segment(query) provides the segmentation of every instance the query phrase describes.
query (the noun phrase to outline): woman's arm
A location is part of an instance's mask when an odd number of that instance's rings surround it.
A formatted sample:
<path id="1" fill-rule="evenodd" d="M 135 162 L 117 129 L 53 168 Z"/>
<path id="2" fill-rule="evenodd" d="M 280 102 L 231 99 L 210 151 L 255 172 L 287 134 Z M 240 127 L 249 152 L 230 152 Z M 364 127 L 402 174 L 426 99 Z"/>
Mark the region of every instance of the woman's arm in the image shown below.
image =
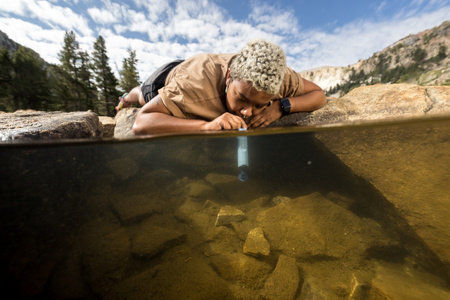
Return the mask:
<path id="1" fill-rule="evenodd" d="M 209 130 L 238 129 L 247 127 L 243 119 L 235 115 L 229 113 L 225 113 L 217 118 L 209 122 L 208 121 L 191 119 L 182 119 L 173 116 L 163 103 L 161 97 L 158 95 L 142 107 L 137 116 L 133 128 L 133 133 L 136 135 L 157 134 L 161 133 Z"/>
<path id="2" fill-rule="evenodd" d="M 301 96 L 293 97 L 289 98 L 291 105 L 291 113 L 298 112 L 310 112 L 322 108 L 326 103 L 326 97 L 324 92 L 319 86 L 312 82 L 305 79 L 303 79 L 304 87 L 304 92 Z M 277 104 L 280 105 L 280 103 Z"/>
<path id="3" fill-rule="evenodd" d="M 310 81 L 303 79 L 304 86 L 304 90 L 302 95 L 295 97 L 289 97 L 291 105 L 290 113 L 301 112 L 310 112 L 322 108 L 326 103 L 326 99 L 324 91 L 317 85 Z M 257 115 L 253 117 L 248 126 L 252 128 L 263 127 L 267 126 L 282 117 L 283 113 L 281 109 L 281 103 L 279 100 L 275 100 L 271 106 L 267 107 L 264 111 Z"/>

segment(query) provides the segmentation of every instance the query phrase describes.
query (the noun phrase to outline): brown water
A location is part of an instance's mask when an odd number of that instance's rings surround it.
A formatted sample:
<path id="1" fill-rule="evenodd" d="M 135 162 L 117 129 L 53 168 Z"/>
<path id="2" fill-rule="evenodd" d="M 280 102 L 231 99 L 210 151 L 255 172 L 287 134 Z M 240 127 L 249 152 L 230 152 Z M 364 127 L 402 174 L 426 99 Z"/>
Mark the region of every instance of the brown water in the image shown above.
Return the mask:
<path id="1" fill-rule="evenodd" d="M 5 144 L 0 146 L 1 190 L 0 218 L 1 226 L 1 289 L 12 298 L 69 299 L 103 298 L 108 299 L 448 299 L 450 276 L 450 204 L 450 118 L 440 118 L 388 123 L 330 128 L 289 128 L 235 133 L 157 137 L 140 140 L 27 144 Z M 238 136 L 248 136 L 249 178 L 245 183 L 238 180 L 237 152 Z"/>

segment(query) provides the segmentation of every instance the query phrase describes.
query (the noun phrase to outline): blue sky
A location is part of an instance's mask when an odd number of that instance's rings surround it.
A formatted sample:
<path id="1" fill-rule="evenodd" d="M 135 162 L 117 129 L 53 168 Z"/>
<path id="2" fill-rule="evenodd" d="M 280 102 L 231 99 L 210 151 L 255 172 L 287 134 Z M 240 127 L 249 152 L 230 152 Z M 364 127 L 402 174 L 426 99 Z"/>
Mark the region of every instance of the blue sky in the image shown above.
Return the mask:
<path id="1" fill-rule="evenodd" d="M 288 57 L 288 65 L 299 71 L 325 66 L 347 66 L 366 58 L 404 37 L 439 25 L 450 18 L 450 0 L 388 0 L 384 1 L 368 0 L 292 0 L 252 0 L 248 1 L 236 0 L 39 0 L 4 0 L 0 6 L 0 29 L 15 41 L 36 51 L 48 62 L 59 63 L 58 54 L 61 49 L 65 32 L 73 30 L 82 49 L 91 52 L 95 41 L 100 34 L 105 40 L 113 71 L 120 69 L 128 48 L 135 50 L 139 61 L 138 66 L 141 80 L 145 80 L 159 65 L 174 59 L 187 57 L 204 52 L 222 53 L 239 51 L 246 42 L 254 38 L 265 38 L 282 45 Z"/>

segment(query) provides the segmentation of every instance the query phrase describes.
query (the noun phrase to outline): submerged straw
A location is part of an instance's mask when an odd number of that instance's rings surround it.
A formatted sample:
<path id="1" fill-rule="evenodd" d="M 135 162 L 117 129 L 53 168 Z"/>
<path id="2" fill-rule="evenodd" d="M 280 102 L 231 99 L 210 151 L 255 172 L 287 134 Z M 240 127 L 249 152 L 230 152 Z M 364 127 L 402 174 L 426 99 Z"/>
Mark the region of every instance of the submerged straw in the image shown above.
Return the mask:
<path id="1" fill-rule="evenodd" d="M 238 175 L 238 179 L 243 182 L 247 180 L 248 178 L 248 151 L 247 136 L 239 136 L 238 139 L 238 167 L 240 171 L 240 174 Z M 243 128 L 240 128 L 239 131 L 244 131 L 247 129 Z"/>

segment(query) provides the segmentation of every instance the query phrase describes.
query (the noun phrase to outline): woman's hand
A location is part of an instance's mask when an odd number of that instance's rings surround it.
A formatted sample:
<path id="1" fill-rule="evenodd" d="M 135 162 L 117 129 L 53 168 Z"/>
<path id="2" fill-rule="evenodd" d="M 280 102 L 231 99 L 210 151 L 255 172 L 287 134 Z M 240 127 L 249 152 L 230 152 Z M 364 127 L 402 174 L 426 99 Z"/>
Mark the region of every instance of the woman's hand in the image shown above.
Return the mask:
<path id="1" fill-rule="evenodd" d="M 236 115 L 227 112 L 213 120 L 205 124 L 204 130 L 236 130 L 242 128 L 247 128 L 247 126 L 242 118 Z"/>
<path id="2" fill-rule="evenodd" d="M 265 127 L 282 117 L 281 106 L 281 105 L 280 101 L 273 101 L 272 105 L 271 105 L 267 107 L 262 111 L 258 114 L 252 117 L 252 118 L 248 125 L 250 128 Z"/>

